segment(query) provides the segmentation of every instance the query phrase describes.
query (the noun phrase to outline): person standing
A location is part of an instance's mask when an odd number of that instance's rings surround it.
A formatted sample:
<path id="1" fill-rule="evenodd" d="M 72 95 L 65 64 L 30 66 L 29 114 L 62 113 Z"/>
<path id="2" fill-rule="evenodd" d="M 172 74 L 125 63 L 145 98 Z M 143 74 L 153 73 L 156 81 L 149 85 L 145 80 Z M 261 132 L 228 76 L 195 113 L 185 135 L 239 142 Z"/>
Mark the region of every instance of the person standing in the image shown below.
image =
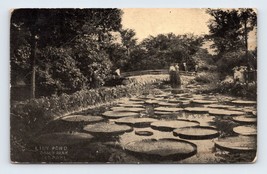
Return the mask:
<path id="1" fill-rule="evenodd" d="M 195 70 L 195 74 L 197 74 L 198 70 L 198 65 L 196 63 L 194 68 Z"/>
<path id="2" fill-rule="evenodd" d="M 184 69 L 184 70 L 187 74 L 188 68 L 187 70 L 187 66 L 185 62 L 183 63 Z"/>

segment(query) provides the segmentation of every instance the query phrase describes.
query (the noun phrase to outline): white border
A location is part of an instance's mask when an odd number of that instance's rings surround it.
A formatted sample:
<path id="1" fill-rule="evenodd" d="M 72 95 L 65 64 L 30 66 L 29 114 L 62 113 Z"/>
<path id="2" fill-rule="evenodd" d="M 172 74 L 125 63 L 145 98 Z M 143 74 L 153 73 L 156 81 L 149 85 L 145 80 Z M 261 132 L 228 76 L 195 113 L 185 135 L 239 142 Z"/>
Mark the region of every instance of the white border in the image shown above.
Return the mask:
<path id="1" fill-rule="evenodd" d="M 98 174 L 103 173 L 116 174 L 123 173 L 132 174 L 151 173 L 156 174 L 169 173 L 177 173 L 190 174 L 194 173 L 203 174 L 223 174 L 227 173 L 242 174 L 252 173 L 254 174 L 267 172 L 267 127 L 265 123 L 267 123 L 267 115 L 264 114 L 267 110 L 266 93 L 267 86 L 265 73 L 267 73 L 266 49 L 267 43 L 267 3 L 262 0 L 174 0 L 2 0 L 0 4 L 0 81 L 1 86 L 0 95 L 1 116 L 0 123 L 0 173 L 11 174 L 15 173 L 24 174 L 58 174 L 62 173 L 67 174 L 71 174 L 76 173 L 80 174 L 87 173 L 94 173 Z M 188 164 L 184 165 L 179 164 L 175 165 L 94 165 L 90 164 L 78 165 L 18 165 L 10 164 L 9 155 L 9 22 L 10 16 L 9 11 L 14 8 L 93 8 L 113 7 L 122 8 L 134 8 L 138 7 L 147 8 L 202 8 L 212 7 L 216 8 L 245 7 L 252 7 L 258 9 L 258 158 L 255 164 L 202 165 L 195 164 L 193 165 Z"/>

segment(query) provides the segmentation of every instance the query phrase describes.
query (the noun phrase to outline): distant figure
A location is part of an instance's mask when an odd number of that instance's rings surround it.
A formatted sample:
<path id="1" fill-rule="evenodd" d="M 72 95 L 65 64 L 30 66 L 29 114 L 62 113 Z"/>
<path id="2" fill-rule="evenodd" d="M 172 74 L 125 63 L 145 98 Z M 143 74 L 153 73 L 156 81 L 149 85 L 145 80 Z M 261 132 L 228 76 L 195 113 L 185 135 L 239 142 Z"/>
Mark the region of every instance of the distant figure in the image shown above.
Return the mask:
<path id="1" fill-rule="evenodd" d="M 116 75 L 120 77 L 121 76 L 120 72 L 120 68 L 119 68 L 115 70 Z"/>
<path id="2" fill-rule="evenodd" d="M 176 62 L 175 67 L 176 71 L 179 72 L 179 64 L 177 63 Z"/>
<path id="3" fill-rule="evenodd" d="M 198 65 L 196 64 L 194 68 L 195 70 L 195 74 L 197 74 L 198 70 Z"/>
<path id="4" fill-rule="evenodd" d="M 234 67 L 233 69 L 234 73 L 233 77 L 234 75 L 234 82 L 237 83 L 245 83 L 246 79 L 245 81 L 245 77 L 246 67 L 242 66 L 240 67 Z"/>
<path id="5" fill-rule="evenodd" d="M 184 67 L 184 71 L 187 72 L 188 71 L 186 63 L 184 61 L 183 65 Z"/>
<path id="6" fill-rule="evenodd" d="M 174 65 L 175 64 L 171 64 L 171 66 L 169 68 L 170 79 L 170 83 L 172 88 L 177 88 L 181 86 L 181 82 L 179 72 L 179 68 L 178 64 Z"/>

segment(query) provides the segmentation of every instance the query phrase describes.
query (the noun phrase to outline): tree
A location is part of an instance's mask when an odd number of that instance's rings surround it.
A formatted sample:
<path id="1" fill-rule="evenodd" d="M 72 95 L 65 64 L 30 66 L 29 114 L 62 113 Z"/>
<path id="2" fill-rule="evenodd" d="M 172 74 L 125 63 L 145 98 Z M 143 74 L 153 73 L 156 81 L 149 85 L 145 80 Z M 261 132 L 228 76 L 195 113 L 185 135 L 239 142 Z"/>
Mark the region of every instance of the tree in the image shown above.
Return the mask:
<path id="1" fill-rule="evenodd" d="M 125 46 L 127 50 L 127 54 L 129 58 L 130 57 L 131 49 L 133 49 L 136 45 L 137 39 L 133 37 L 137 34 L 133 31 L 135 30 L 129 29 L 123 29 L 121 30 L 120 31 L 121 37 L 123 46 Z"/>
<path id="2" fill-rule="evenodd" d="M 66 50 L 73 49 L 75 52 L 81 48 L 80 52 L 85 48 L 83 44 L 90 46 L 86 43 L 81 43 L 81 37 L 84 38 L 82 41 L 97 42 L 97 47 L 88 52 L 89 56 L 85 57 L 86 60 L 89 57 L 99 56 L 106 53 L 105 52 L 106 45 L 110 43 L 110 32 L 120 30 L 121 26 L 121 10 L 117 9 L 19 9 L 13 11 L 11 21 L 11 59 L 12 79 L 11 77 L 12 84 L 15 79 L 16 74 L 23 72 L 28 78 L 28 74 L 31 74 L 32 99 L 35 97 L 36 77 L 41 73 L 35 72 L 41 69 L 38 67 L 44 63 L 56 64 L 56 59 L 48 59 L 52 62 L 45 62 L 43 54 L 45 49 L 52 46 L 56 51 L 61 49 Z M 64 55 L 58 56 L 65 59 L 67 65 L 70 57 L 74 60 L 83 62 L 82 58 L 76 59 L 76 55 L 70 55 L 68 56 Z M 88 68 L 89 72 L 81 71 L 85 77 L 89 78 L 87 74 L 92 74 Z M 102 52 L 98 56 L 94 53 L 98 51 Z M 55 53 L 49 52 L 51 57 L 55 56 Z M 37 79 L 41 79 L 45 80 L 47 79 L 37 77 Z M 63 54 L 63 52 L 57 52 L 57 54 Z M 70 50 L 65 52 L 71 54 Z M 78 66 L 79 62 L 74 64 Z M 71 82 L 69 85 L 73 85 Z M 78 71 L 73 71 L 78 73 Z"/>
<path id="3" fill-rule="evenodd" d="M 221 9 L 208 9 L 206 12 L 213 18 L 209 22 L 208 26 L 210 31 L 208 38 L 212 40 L 214 44 L 211 45 L 211 48 L 215 48 L 216 51 L 219 55 L 229 51 L 233 51 L 241 48 L 248 51 L 248 33 L 254 29 L 257 24 L 257 20 L 256 13 L 253 9 L 227 9 L 229 10 Z"/>

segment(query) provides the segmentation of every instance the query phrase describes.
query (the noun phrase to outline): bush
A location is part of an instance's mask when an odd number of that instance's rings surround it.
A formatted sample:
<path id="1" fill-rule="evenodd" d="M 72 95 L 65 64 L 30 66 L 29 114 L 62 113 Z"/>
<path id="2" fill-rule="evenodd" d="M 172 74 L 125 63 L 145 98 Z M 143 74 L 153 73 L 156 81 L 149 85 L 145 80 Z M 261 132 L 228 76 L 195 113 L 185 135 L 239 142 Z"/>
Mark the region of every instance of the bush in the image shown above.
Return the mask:
<path id="1" fill-rule="evenodd" d="M 218 81 L 219 79 L 219 77 L 217 73 L 206 72 L 202 72 L 200 73 L 196 76 L 194 80 L 199 83 L 205 84 L 208 83 L 213 83 Z"/>

